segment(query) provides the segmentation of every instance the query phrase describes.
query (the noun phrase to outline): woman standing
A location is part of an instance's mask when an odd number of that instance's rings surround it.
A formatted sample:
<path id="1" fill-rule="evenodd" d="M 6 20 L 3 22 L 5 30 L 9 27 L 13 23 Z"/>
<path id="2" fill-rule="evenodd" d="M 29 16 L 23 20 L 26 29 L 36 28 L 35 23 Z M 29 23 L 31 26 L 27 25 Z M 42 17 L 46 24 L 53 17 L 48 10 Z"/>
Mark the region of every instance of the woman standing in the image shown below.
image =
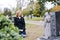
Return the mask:
<path id="1" fill-rule="evenodd" d="M 16 17 L 14 17 L 14 25 L 19 28 L 19 33 L 22 37 L 26 37 L 25 25 L 25 23 L 22 12 L 19 10 L 16 12 Z"/>

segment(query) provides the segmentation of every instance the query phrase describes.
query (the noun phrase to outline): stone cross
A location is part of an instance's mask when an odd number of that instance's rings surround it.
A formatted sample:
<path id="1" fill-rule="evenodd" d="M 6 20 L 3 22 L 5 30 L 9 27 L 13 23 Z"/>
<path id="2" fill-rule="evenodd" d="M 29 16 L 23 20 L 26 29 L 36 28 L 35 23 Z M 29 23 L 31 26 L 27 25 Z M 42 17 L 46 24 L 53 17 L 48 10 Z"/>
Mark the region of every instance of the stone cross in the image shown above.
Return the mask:
<path id="1" fill-rule="evenodd" d="M 60 36 L 59 38 L 60 32 L 60 12 L 59 11 L 57 12 L 48 12 L 50 13 L 47 12 L 45 13 L 44 18 L 44 32 L 45 30 L 44 34 L 45 33 L 43 37 L 38 40 L 60 40 Z"/>

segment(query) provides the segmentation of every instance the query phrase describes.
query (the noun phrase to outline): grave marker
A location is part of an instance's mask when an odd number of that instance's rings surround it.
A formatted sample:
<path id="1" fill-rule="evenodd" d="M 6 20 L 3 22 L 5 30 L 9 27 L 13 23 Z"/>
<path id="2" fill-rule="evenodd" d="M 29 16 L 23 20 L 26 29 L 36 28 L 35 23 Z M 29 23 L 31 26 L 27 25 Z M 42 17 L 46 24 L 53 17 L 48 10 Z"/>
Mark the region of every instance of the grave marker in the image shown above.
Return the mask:
<path id="1" fill-rule="evenodd" d="M 44 37 L 40 38 L 40 40 L 60 40 L 60 11 L 56 11 L 58 12 L 52 12 L 48 13 L 48 12 L 45 13 L 45 17 L 44 22 L 45 22 L 44 27 L 45 29 L 45 33 Z"/>

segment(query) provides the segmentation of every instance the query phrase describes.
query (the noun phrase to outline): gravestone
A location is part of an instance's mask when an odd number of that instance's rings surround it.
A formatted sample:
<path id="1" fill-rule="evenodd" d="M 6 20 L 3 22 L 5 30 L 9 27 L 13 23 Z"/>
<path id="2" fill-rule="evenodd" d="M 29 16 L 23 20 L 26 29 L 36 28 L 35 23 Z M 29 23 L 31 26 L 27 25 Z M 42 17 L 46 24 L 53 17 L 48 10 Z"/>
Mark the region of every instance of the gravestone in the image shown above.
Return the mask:
<path id="1" fill-rule="evenodd" d="M 56 31 L 57 36 L 60 36 L 60 11 L 54 13 L 57 13 L 55 14 L 56 16 L 56 29 L 57 33 Z"/>
<path id="2" fill-rule="evenodd" d="M 49 12 L 51 13 L 46 12 L 44 16 L 45 17 L 44 22 L 45 33 L 43 37 L 38 39 L 41 40 L 60 40 L 60 11 L 56 12 Z"/>

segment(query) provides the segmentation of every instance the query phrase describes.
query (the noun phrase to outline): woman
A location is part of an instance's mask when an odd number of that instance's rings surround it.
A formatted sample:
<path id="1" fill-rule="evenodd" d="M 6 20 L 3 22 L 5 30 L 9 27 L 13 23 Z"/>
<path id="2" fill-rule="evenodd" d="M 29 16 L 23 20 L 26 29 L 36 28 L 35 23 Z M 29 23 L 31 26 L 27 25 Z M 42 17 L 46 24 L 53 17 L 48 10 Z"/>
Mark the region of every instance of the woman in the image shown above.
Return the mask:
<path id="1" fill-rule="evenodd" d="M 19 30 L 19 34 L 23 37 L 27 36 L 26 35 L 25 27 L 25 23 L 22 12 L 19 10 L 16 12 L 16 17 L 14 17 L 14 25 L 19 28 L 20 32 Z"/>

